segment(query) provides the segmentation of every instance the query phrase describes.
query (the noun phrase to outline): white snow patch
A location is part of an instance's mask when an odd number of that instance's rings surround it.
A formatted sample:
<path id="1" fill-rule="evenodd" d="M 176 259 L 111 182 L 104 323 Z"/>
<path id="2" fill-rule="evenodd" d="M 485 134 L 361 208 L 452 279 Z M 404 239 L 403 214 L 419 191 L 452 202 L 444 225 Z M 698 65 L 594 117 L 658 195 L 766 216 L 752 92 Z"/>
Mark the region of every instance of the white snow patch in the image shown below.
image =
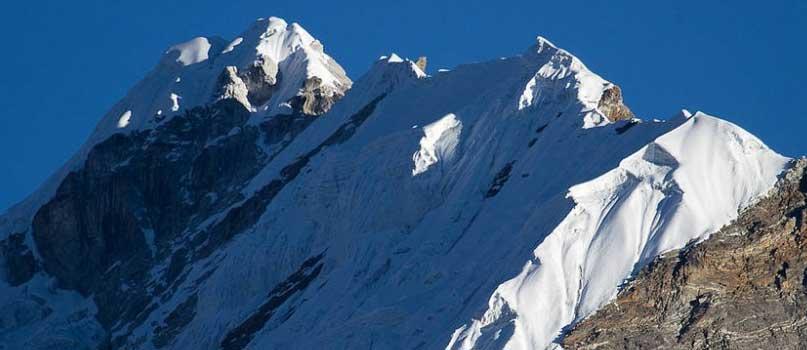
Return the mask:
<path id="1" fill-rule="evenodd" d="M 399 63 L 404 61 L 401 57 L 394 53 L 393 53 L 387 58 L 387 62 L 392 63 Z M 381 56 L 384 57 L 386 56 Z"/>
<path id="2" fill-rule="evenodd" d="M 222 54 L 230 52 L 234 50 L 235 48 L 236 47 L 243 42 L 243 38 L 241 37 L 237 37 L 221 52 Z"/>
<path id="3" fill-rule="evenodd" d="M 186 42 L 178 44 L 170 48 L 166 53 L 179 52 L 178 62 L 185 66 L 197 63 L 202 62 L 208 59 L 208 53 L 211 45 L 207 38 L 203 37 L 198 37 Z"/>
<path id="4" fill-rule="evenodd" d="M 127 110 L 120 116 L 117 123 L 117 127 L 120 128 L 124 128 L 128 125 L 129 125 L 132 114 L 132 110 Z"/>
<path id="5" fill-rule="evenodd" d="M 453 113 L 449 113 L 435 122 L 427 125 L 423 127 L 424 136 L 420 139 L 420 150 L 413 154 L 414 168 L 411 176 L 415 176 L 424 172 L 434 164 L 441 160 L 445 160 L 450 159 L 454 155 L 461 131 L 462 127 L 462 123 Z"/>
<path id="6" fill-rule="evenodd" d="M 181 98 L 182 97 L 174 93 L 171 93 L 170 96 L 171 102 L 172 100 L 172 105 L 171 110 L 175 112 L 179 110 L 180 108 L 179 101 Z"/>
<path id="7" fill-rule="evenodd" d="M 682 109 L 680 112 L 680 113 L 683 117 L 688 118 L 692 117 L 692 113 L 688 110 L 686 109 Z"/>

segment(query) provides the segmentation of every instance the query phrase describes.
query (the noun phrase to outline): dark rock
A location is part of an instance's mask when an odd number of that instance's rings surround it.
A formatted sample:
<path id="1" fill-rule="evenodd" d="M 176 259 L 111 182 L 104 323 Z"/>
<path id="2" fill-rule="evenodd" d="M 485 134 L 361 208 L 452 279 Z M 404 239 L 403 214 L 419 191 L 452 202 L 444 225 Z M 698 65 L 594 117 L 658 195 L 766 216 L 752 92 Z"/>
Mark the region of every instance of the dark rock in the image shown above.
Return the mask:
<path id="1" fill-rule="evenodd" d="M 186 266 L 193 262 L 192 252 L 203 243 L 186 239 L 204 219 L 243 200 L 241 190 L 270 158 L 262 150 L 261 140 L 271 149 L 282 138 L 264 137 L 264 133 L 283 136 L 283 142 L 288 142 L 309 124 L 278 124 L 260 127 L 248 124 L 249 111 L 235 99 L 225 98 L 209 106 L 195 108 L 172 118 L 151 131 L 113 135 L 91 149 L 82 168 L 70 173 L 59 186 L 54 197 L 36 212 L 32 226 L 32 236 L 42 259 L 42 268 L 55 277 L 61 287 L 76 290 L 85 295 L 91 295 L 98 307 L 96 319 L 109 331 L 118 335 L 108 343 L 113 348 L 134 340 L 126 338 L 139 325 L 143 323 L 162 301 L 169 300 L 188 275 Z M 5 254 L 19 267 L 13 279 L 21 281 L 31 277 L 32 256 L 13 242 L 6 250 L 16 254 Z M 158 342 L 170 343 L 172 331 L 166 329 Z M 151 270 L 160 263 L 168 267 L 154 277 Z M 176 239 L 185 241 L 178 249 L 168 249 Z M 176 315 L 174 323 L 178 326 L 185 320 Z"/>
<path id="2" fill-rule="evenodd" d="M 509 178 L 513 167 L 514 161 L 510 161 L 496 174 L 488 190 L 485 194 L 485 198 L 490 198 L 496 196 L 502 188 Z"/>
<path id="3" fill-rule="evenodd" d="M 616 133 L 620 135 L 623 134 L 633 127 L 639 124 L 639 122 L 634 120 L 629 120 L 631 121 L 624 122 L 624 124 L 620 126 L 619 126 L 615 129 Z"/>
<path id="4" fill-rule="evenodd" d="M 366 120 L 372 115 L 377 105 L 386 95 L 380 95 L 350 117 L 349 121 L 342 125 L 322 143 L 284 167 L 280 172 L 280 177 L 272 180 L 242 204 L 230 210 L 224 218 L 210 229 L 198 235 L 197 239 L 201 242 L 200 246 L 195 252 L 195 259 L 203 258 L 208 256 L 234 236 L 254 224 L 274 198 L 286 185 L 295 179 L 312 158 L 328 146 L 338 144 L 347 141 Z"/>
<path id="5" fill-rule="evenodd" d="M 268 101 L 272 96 L 276 86 L 281 79 L 281 75 L 278 69 L 277 63 L 266 57 L 262 57 L 239 75 L 247 88 L 248 92 L 248 98 L 251 103 L 256 106 L 261 105 Z"/>
<path id="6" fill-rule="evenodd" d="M 33 253 L 25 243 L 25 233 L 15 233 L 0 242 L 0 255 L 5 261 L 5 276 L 8 283 L 12 286 L 18 286 L 30 280 L 38 270 L 39 268 Z"/>
<path id="7" fill-rule="evenodd" d="M 259 307 L 257 311 L 227 333 L 220 345 L 222 350 L 239 350 L 245 348 L 249 343 L 257 332 L 264 328 L 266 324 L 274 315 L 277 309 L 289 300 L 293 296 L 304 291 L 313 280 L 321 273 L 323 266 L 321 261 L 325 253 L 310 258 L 303 262 L 299 269 L 274 288 L 269 294 L 266 301 Z"/>
<path id="8" fill-rule="evenodd" d="M 182 330 L 186 325 L 192 321 L 196 311 L 196 305 L 198 301 L 198 294 L 193 294 L 187 298 L 184 302 L 180 303 L 166 318 L 163 323 L 154 329 L 154 337 L 152 341 L 155 347 L 160 348 L 164 347 L 170 344 L 173 340 Z"/>

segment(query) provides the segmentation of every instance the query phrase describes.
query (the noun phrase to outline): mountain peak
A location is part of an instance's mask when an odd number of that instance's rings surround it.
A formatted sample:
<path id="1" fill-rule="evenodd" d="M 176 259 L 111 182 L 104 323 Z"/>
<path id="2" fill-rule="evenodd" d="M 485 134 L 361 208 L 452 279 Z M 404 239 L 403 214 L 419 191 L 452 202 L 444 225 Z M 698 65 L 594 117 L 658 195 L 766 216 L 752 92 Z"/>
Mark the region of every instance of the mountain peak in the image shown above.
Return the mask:
<path id="1" fill-rule="evenodd" d="M 570 90 L 576 94 L 578 102 L 583 105 L 586 112 L 583 118 L 583 128 L 588 128 L 605 125 L 620 120 L 632 119 L 634 116 L 628 107 L 624 105 L 621 89 L 616 85 L 604 79 L 588 69 L 582 61 L 567 51 L 558 47 L 542 36 L 537 36 L 535 44 L 528 49 L 524 56 L 530 64 L 539 65 L 538 71 L 528 83 L 519 101 L 519 109 L 526 109 L 538 104 L 563 98 Z"/>
<path id="2" fill-rule="evenodd" d="M 197 37 L 170 47 L 157 67 L 128 93 L 101 121 L 91 139 L 91 144 L 101 140 L 116 132 L 128 132 L 152 127 L 191 107 L 201 106 L 225 98 L 234 98 L 259 117 L 288 112 L 288 105 L 307 115 L 322 115 L 353 84 L 340 65 L 324 52 L 323 45 L 301 26 L 295 23 L 289 24 L 278 16 L 258 20 L 239 36 L 231 40 L 214 37 Z M 120 121 L 124 115 L 127 122 Z"/>
<path id="3" fill-rule="evenodd" d="M 548 49 L 555 50 L 559 48 L 546 38 L 540 35 L 536 37 L 536 43 L 534 47 L 535 47 L 537 52 L 541 52 Z"/>
<path id="4" fill-rule="evenodd" d="M 267 19 L 259 19 L 246 31 L 242 35 L 244 46 L 255 49 L 257 55 L 271 59 L 279 62 L 293 53 L 298 50 L 312 50 L 322 53 L 322 44 L 300 25 L 296 23 L 288 24 L 284 19 L 276 17 L 270 17 Z"/>

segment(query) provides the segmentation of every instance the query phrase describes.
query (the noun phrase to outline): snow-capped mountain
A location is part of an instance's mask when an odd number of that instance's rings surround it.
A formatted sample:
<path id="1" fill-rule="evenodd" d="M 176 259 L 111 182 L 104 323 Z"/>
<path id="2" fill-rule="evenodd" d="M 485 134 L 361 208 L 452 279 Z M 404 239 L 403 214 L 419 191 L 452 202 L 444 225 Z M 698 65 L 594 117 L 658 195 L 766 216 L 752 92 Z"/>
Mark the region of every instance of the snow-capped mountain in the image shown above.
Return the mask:
<path id="1" fill-rule="evenodd" d="M 157 66 L 103 117 L 84 147 L 39 190 L 0 218 L 1 291 L 0 342 L 5 348 L 240 349 L 536 349 L 556 347 L 562 332 L 614 299 L 622 284 L 657 255 L 708 237 L 771 189 L 789 161 L 737 126 L 705 114 L 684 111 L 666 121 L 641 121 L 623 104 L 622 89 L 587 69 L 580 60 L 541 37 L 521 55 L 462 66 L 428 75 L 424 61 L 413 62 L 393 54 L 380 58 L 354 83 L 303 27 L 274 18 L 260 20 L 236 39 L 198 38 L 169 48 Z"/>

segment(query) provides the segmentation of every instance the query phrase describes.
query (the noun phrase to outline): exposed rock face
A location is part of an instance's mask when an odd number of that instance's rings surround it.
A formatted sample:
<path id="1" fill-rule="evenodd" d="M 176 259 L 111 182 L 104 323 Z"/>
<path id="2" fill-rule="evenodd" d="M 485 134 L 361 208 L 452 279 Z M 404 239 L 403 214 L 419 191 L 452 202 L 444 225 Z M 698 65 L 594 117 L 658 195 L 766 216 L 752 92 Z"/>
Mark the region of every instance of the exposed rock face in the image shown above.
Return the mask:
<path id="1" fill-rule="evenodd" d="M 279 191 L 297 176 L 308 161 L 325 147 L 344 142 L 371 113 L 383 95 L 356 114 L 350 121 L 321 145 L 283 169 L 280 178 L 270 182 L 253 197 L 243 198 L 240 191 L 268 160 L 278 153 L 314 120 L 309 115 L 297 114 L 276 116 L 257 126 L 248 125 L 249 113 L 235 98 L 224 99 L 208 107 L 196 108 L 150 132 L 117 134 L 93 148 L 84 168 L 67 176 L 54 197 L 37 212 L 33 221 L 33 236 L 43 260 L 44 271 L 55 277 L 61 287 L 75 290 L 92 297 L 99 309 L 96 317 L 110 332 L 120 334 L 109 341 L 112 346 L 122 346 L 131 331 L 143 323 L 156 306 L 154 298 L 170 299 L 187 276 L 187 266 L 208 256 L 256 221 Z M 9 282 L 18 284 L 29 280 L 38 268 L 33 255 L 25 246 L 21 235 L 12 235 L 9 239 L 0 243 L 0 249 L 10 269 Z M 158 347 L 166 346 L 193 319 L 198 298 L 194 293 L 166 316 L 163 324 L 155 324 L 153 344 Z M 217 224 L 208 229 L 200 228 L 205 218 L 230 206 L 235 208 Z M 151 272 L 160 263 L 167 267 L 156 276 Z M 181 249 L 175 249 L 177 240 L 184 242 Z M 190 241 L 186 233 L 197 231 Z"/>
<path id="2" fill-rule="evenodd" d="M 301 110 L 304 114 L 311 115 L 319 115 L 323 114 L 329 110 L 333 104 L 343 96 L 343 92 L 322 84 L 322 79 L 315 77 L 310 77 L 305 82 L 300 91 L 299 95 L 292 99 L 291 104 L 293 108 Z"/>
<path id="3" fill-rule="evenodd" d="M 0 257 L 5 263 L 3 272 L 8 282 L 13 286 L 17 286 L 30 280 L 39 269 L 38 265 L 31 250 L 25 243 L 25 235 L 22 233 L 17 233 L 9 236 L 7 239 L 0 241 Z"/>
<path id="4" fill-rule="evenodd" d="M 240 72 L 236 66 L 229 66 L 225 67 L 221 74 L 217 83 L 217 88 L 212 99 L 215 101 L 228 98 L 234 99 L 249 109 L 255 106 L 259 106 L 270 100 L 276 88 L 281 76 L 277 64 L 267 57 L 261 57 L 255 62 Z"/>
<path id="5" fill-rule="evenodd" d="M 190 216 L 198 211 L 207 212 L 239 197 L 233 190 L 257 171 L 257 166 L 265 156 L 256 144 L 259 134 L 258 127 L 245 125 L 250 114 L 241 106 L 228 98 L 210 107 L 198 108 L 174 119 L 152 132 L 117 134 L 92 149 L 82 170 L 69 174 L 62 183 L 53 199 L 37 211 L 33 221 L 33 235 L 44 261 L 44 269 L 55 276 L 65 287 L 88 293 L 110 278 L 104 271 L 118 260 L 127 266 L 136 261 L 145 264 L 157 256 L 162 245 L 191 224 Z M 225 166 L 232 171 L 222 171 Z"/>
<path id="6" fill-rule="evenodd" d="M 248 97 L 250 91 L 245 83 L 238 74 L 238 69 L 233 66 L 228 66 L 222 72 L 217 83 L 218 88 L 213 97 L 215 101 L 230 98 L 234 99 L 246 107 L 251 109 L 251 104 Z"/>
<path id="7" fill-rule="evenodd" d="M 111 339 L 111 344 L 119 344 L 135 326 L 142 324 L 156 305 L 152 301 L 153 297 L 169 298 L 186 276 L 183 272 L 187 264 L 217 248 L 224 241 L 206 240 L 207 235 L 216 233 L 206 231 L 177 251 L 171 250 L 174 242 L 199 226 L 204 218 L 244 199 L 240 191 L 266 161 L 279 151 L 310 123 L 311 118 L 299 115 L 279 116 L 257 126 L 248 125 L 249 112 L 232 97 L 206 107 L 196 108 L 149 132 L 117 134 L 93 148 L 83 169 L 68 175 L 53 198 L 36 213 L 33 222 L 33 236 L 43 260 L 44 270 L 54 276 L 61 286 L 92 296 L 99 308 L 97 318 L 102 325 L 120 333 L 121 339 Z M 159 347 L 168 343 L 193 316 L 196 298 L 188 298 L 155 329 L 154 344 Z M 15 274 L 10 276 L 10 281 L 26 281 L 37 267 L 32 256 L 17 240 L 11 239 L 1 246 L 9 266 L 16 265 Z M 167 266 L 159 276 L 150 275 L 150 271 L 159 263 Z M 239 232 L 233 225 L 226 226 L 228 236 Z"/>
<path id="8" fill-rule="evenodd" d="M 634 280 L 628 284 L 615 301 L 576 326 L 562 341 L 565 349 L 653 349 L 668 348 L 711 349 L 759 349 L 768 348 L 791 349 L 803 348 L 807 341 L 807 217 L 807 160 L 801 158 L 786 174 L 769 196 L 744 212 L 738 219 L 703 242 L 665 255 L 643 269 Z"/>
<path id="9" fill-rule="evenodd" d="M 213 97 L 214 101 L 230 98 L 236 100 L 249 109 L 263 105 L 271 99 L 282 77 L 277 65 L 270 58 L 262 57 L 243 71 L 233 66 L 226 66 L 221 74 L 217 83 L 217 87 Z M 351 82 L 342 71 L 334 69 L 340 77 L 342 84 L 336 87 L 328 84 L 324 84 L 321 78 L 313 76 L 306 79 L 296 95 L 289 102 L 293 113 L 298 112 L 305 115 L 314 116 L 326 113 L 337 101 L 343 97 L 347 87 L 349 87 Z"/>
<path id="10" fill-rule="evenodd" d="M 616 121 L 630 119 L 634 117 L 633 113 L 631 111 L 623 102 L 623 98 L 621 90 L 618 85 L 612 85 L 612 86 L 604 90 L 601 98 L 598 107 L 611 122 Z"/>
<path id="11" fill-rule="evenodd" d="M 270 292 L 266 302 L 260 306 L 257 311 L 228 333 L 222 341 L 220 346 L 224 350 L 237 350 L 245 348 L 257 332 L 263 329 L 268 321 L 272 318 L 273 314 L 281 305 L 304 289 L 319 275 L 322 270 L 323 266 L 320 260 L 324 257 L 324 253 L 305 260 L 299 269 L 285 280 L 279 284 Z"/>
<path id="12" fill-rule="evenodd" d="M 422 56 L 418 58 L 418 59 L 415 63 L 418 68 L 420 68 L 421 71 L 426 72 L 427 64 L 427 57 L 423 56 Z"/>
<path id="13" fill-rule="evenodd" d="M 268 57 L 261 57 L 241 74 L 242 81 L 244 81 L 249 92 L 248 96 L 250 101 L 254 105 L 261 105 L 270 99 L 275 87 L 280 80 L 280 76 L 277 63 Z"/>

